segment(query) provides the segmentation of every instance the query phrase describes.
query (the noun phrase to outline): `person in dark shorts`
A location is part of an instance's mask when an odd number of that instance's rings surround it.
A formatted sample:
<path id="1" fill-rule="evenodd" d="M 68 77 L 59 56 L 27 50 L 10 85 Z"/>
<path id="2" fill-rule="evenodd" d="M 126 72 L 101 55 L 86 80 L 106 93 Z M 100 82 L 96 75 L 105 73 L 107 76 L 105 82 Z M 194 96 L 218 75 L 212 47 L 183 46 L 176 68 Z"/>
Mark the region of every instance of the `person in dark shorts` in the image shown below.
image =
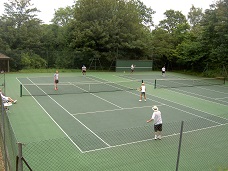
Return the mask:
<path id="1" fill-rule="evenodd" d="M 131 73 L 133 73 L 135 68 L 135 65 L 132 64 L 130 68 L 131 68 Z"/>
<path id="2" fill-rule="evenodd" d="M 153 106 L 152 109 L 153 109 L 153 113 L 151 119 L 147 120 L 147 124 L 148 123 L 154 120 L 154 129 L 155 135 L 154 139 L 157 140 L 157 139 L 161 140 L 162 125 L 162 121 L 161 112 L 159 111 L 157 106 Z"/>
<path id="3" fill-rule="evenodd" d="M 85 75 L 86 75 L 86 66 L 84 64 L 82 67 L 82 74 Z"/>
<path id="4" fill-rule="evenodd" d="M 164 65 L 162 68 L 162 76 L 166 77 L 165 76 L 166 69 Z"/>
<path id="5" fill-rule="evenodd" d="M 142 83 L 142 84 L 139 90 L 140 90 L 140 100 L 138 101 L 142 101 L 142 97 L 144 97 L 144 101 L 146 101 L 146 87 L 144 83 Z"/>
<path id="6" fill-rule="evenodd" d="M 54 75 L 54 89 L 57 90 L 58 90 L 57 84 L 59 83 L 59 74 L 57 70 L 56 73 Z"/>

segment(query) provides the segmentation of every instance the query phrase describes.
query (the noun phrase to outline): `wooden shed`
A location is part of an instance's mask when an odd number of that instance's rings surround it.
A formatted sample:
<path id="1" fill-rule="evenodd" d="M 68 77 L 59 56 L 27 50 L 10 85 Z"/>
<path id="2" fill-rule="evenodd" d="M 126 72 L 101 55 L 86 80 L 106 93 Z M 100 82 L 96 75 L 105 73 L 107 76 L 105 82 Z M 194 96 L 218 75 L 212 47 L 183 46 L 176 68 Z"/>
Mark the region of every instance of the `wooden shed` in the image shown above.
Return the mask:
<path id="1" fill-rule="evenodd" d="M 5 72 L 9 72 L 10 71 L 9 64 L 10 57 L 7 56 L 1 53 L 0 54 L 0 72 L 4 71 Z"/>

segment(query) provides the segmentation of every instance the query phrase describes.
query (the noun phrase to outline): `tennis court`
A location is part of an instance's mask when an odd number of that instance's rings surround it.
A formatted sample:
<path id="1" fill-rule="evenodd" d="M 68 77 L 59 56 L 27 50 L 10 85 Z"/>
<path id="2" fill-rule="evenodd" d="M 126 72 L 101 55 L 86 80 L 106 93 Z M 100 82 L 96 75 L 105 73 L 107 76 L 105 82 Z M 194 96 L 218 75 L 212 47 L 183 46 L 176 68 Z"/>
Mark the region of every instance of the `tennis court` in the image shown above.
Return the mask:
<path id="1" fill-rule="evenodd" d="M 60 73 L 60 80 L 58 92 L 54 90 L 53 79 L 53 74 L 6 74 L 7 92 L 10 96 L 18 99 L 18 104 L 14 105 L 8 113 L 9 118 L 16 136 L 16 141 L 26 144 L 23 148 L 24 157 L 33 170 L 140 170 L 175 170 L 179 141 L 181 121 L 184 121 L 183 140 L 179 170 L 215 170 L 227 168 L 228 148 L 227 142 L 228 138 L 228 85 L 211 80 L 203 85 L 184 86 L 182 81 L 179 86 L 167 88 L 154 88 L 155 79 L 165 81 L 159 85 L 172 85 L 180 80 L 197 80 L 200 78 L 194 78 L 179 74 L 168 74 L 164 79 L 159 72 L 143 72 L 131 74 L 115 73 L 94 73 L 83 76 L 79 73 Z M 162 113 L 163 123 L 162 141 L 153 139 L 153 124 L 145 122 L 151 117 L 153 104 L 157 106 Z M 139 102 L 139 93 L 136 89 L 141 85 L 142 79 L 146 85 L 147 93 L 147 101 Z"/>

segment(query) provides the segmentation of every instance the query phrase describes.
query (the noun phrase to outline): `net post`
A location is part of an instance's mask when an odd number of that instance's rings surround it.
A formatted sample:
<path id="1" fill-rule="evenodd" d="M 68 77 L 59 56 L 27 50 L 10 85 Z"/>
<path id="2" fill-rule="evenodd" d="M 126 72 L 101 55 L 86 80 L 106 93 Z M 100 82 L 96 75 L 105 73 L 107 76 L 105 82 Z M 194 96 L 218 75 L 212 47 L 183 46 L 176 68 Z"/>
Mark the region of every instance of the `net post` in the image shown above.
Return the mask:
<path id="1" fill-rule="evenodd" d="M 22 97 L 22 84 L 20 84 L 20 97 Z"/>
<path id="2" fill-rule="evenodd" d="M 154 84 L 154 89 L 156 89 L 156 78 Z"/>
<path id="3" fill-rule="evenodd" d="M 181 121 L 181 125 L 180 136 L 179 141 L 178 152 L 176 166 L 176 171 L 178 171 L 179 166 L 180 154 L 181 149 L 182 139 L 183 129 L 184 121 Z"/>

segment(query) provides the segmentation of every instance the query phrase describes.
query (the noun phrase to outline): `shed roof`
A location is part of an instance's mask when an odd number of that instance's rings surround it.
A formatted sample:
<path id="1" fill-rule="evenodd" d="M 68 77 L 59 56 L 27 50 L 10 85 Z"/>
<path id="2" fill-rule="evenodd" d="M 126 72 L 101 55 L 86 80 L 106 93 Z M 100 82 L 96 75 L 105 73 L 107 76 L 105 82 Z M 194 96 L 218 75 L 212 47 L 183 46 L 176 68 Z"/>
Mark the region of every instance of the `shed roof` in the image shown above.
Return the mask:
<path id="1" fill-rule="evenodd" d="M 11 58 L 1 53 L 0 54 L 0 59 L 9 59 Z"/>

